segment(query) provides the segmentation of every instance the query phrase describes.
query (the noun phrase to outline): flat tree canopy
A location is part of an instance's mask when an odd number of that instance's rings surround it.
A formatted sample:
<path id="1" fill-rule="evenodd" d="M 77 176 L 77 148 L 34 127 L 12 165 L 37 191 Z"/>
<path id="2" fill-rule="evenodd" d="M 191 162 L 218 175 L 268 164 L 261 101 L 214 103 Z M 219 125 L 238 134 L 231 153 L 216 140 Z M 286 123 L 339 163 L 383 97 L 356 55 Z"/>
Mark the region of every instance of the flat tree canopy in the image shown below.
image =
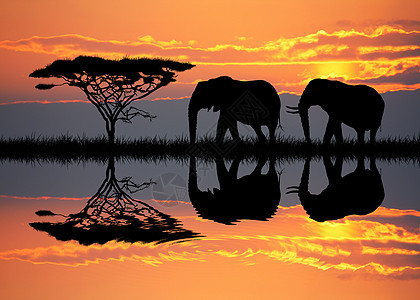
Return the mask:
<path id="1" fill-rule="evenodd" d="M 176 72 L 180 72 L 194 68 L 193 64 L 164 59 L 134 58 L 125 58 L 118 60 L 87 56 L 80 56 L 73 59 L 67 59 L 57 60 L 43 68 L 35 70 L 28 76 L 38 78 L 57 78 L 64 81 L 61 83 L 37 84 L 36 89 L 47 90 L 57 86 L 65 85 L 79 87 L 87 96 L 88 100 L 94 104 L 105 121 L 108 135 L 111 143 L 114 143 L 115 123 L 119 120 L 130 123 L 132 118 L 139 115 L 150 119 L 154 117 L 148 113 L 133 107 L 127 108 L 131 102 L 144 98 L 159 88 L 167 85 L 172 82 L 176 81 Z"/>

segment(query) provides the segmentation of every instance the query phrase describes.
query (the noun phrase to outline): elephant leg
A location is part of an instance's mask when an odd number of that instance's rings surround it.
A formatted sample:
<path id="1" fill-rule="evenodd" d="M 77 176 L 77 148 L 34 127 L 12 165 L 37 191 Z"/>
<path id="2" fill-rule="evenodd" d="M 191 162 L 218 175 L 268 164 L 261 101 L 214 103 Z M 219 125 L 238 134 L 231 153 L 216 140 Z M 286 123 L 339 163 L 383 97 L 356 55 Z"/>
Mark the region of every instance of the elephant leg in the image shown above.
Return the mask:
<path id="1" fill-rule="evenodd" d="M 325 133 L 323 139 L 323 144 L 325 145 L 329 145 L 332 137 L 335 132 L 336 125 L 336 121 L 330 118 L 329 119 L 326 128 Z"/>
<path id="2" fill-rule="evenodd" d="M 375 145 L 376 141 L 376 134 L 379 128 L 374 128 L 370 130 L 370 145 Z"/>
<path id="3" fill-rule="evenodd" d="M 233 123 L 229 125 L 229 129 L 234 140 L 238 141 L 240 140 L 239 135 L 237 123 L 237 121 L 235 122 L 231 122 Z"/>
<path id="4" fill-rule="evenodd" d="M 369 159 L 370 161 L 370 170 L 376 173 L 377 174 L 379 174 L 379 172 L 376 166 L 376 159 L 374 155 L 371 155 Z"/>
<path id="5" fill-rule="evenodd" d="M 223 140 L 227 130 L 227 126 L 224 121 L 222 116 L 220 116 L 219 119 L 217 126 L 216 137 L 216 143 L 221 143 Z"/>
<path id="6" fill-rule="evenodd" d="M 338 145 L 343 145 L 343 139 L 342 128 L 341 123 L 337 123 L 335 127 L 334 134 L 337 146 Z"/>
<path id="7" fill-rule="evenodd" d="M 359 154 L 357 157 L 357 164 L 356 171 L 359 171 L 360 172 L 365 170 L 365 165 L 364 161 L 365 157 L 364 154 Z"/>
<path id="8" fill-rule="evenodd" d="M 256 133 L 258 137 L 259 142 L 263 144 L 266 144 L 267 142 L 267 140 L 261 129 L 261 126 L 257 125 L 251 125 L 251 126 L 254 130 Z"/>
<path id="9" fill-rule="evenodd" d="M 219 182 L 220 186 L 220 189 L 223 190 L 228 187 L 231 184 L 232 180 L 232 176 L 230 175 L 230 171 L 227 170 L 225 163 L 223 159 L 224 158 L 220 158 L 216 160 L 216 168 L 217 178 Z M 235 177 L 234 177 L 235 179 L 237 178 Z"/>
<path id="10" fill-rule="evenodd" d="M 364 145 L 364 141 L 365 131 L 364 129 L 358 129 L 357 132 L 358 140 L 358 144 L 359 146 L 363 146 Z"/>
<path id="11" fill-rule="evenodd" d="M 232 178 L 237 179 L 238 170 L 240 165 L 241 159 L 242 158 L 236 157 L 232 163 L 229 169 L 229 174 L 231 177 Z"/>
<path id="12" fill-rule="evenodd" d="M 337 172 L 338 171 L 334 164 L 332 163 L 331 156 L 326 154 L 323 154 L 322 159 L 323 157 L 323 162 L 326 173 L 328 180 L 329 184 L 336 182 L 337 182 L 341 173 Z"/>
<path id="13" fill-rule="evenodd" d="M 269 133 L 269 141 L 271 144 L 275 142 L 275 132 L 277 125 L 277 119 L 275 123 L 272 123 L 268 125 Z"/>
<path id="14" fill-rule="evenodd" d="M 268 156 L 264 156 L 259 158 L 258 159 L 257 165 L 251 174 L 252 175 L 261 175 L 262 171 L 262 170 L 268 159 Z"/>

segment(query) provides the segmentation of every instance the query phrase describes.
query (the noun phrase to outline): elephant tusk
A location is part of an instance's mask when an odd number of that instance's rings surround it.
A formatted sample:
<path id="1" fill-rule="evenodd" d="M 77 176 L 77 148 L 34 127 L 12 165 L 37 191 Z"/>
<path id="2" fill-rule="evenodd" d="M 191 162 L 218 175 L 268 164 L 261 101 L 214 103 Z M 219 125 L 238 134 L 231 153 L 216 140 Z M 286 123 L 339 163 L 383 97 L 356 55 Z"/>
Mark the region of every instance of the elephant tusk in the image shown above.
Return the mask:
<path id="1" fill-rule="evenodd" d="M 299 107 L 287 106 L 285 107 L 291 110 L 287 110 L 287 113 L 294 114 L 298 114 L 300 111 Z"/>
<path id="2" fill-rule="evenodd" d="M 286 188 L 286 189 L 290 190 L 286 192 L 286 194 L 297 193 L 299 193 L 299 186 L 290 186 Z"/>

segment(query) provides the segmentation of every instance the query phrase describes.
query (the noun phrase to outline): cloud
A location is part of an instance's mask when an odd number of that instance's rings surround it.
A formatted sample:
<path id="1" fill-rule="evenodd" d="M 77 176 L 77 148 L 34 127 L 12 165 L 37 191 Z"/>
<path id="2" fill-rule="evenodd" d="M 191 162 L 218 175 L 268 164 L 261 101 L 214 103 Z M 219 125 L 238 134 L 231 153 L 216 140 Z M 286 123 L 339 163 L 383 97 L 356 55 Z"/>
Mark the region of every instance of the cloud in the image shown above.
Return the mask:
<path id="1" fill-rule="evenodd" d="M 50 200 L 69 201 L 85 201 L 89 199 L 89 197 L 83 197 L 79 198 L 73 197 L 52 197 L 48 196 L 32 197 L 15 196 L 5 195 L 0 195 L 0 200 L 1 198 L 6 199 L 25 200 Z"/>
<path id="2" fill-rule="evenodd" d="M 394 83 L 398 84 L 407 85 L 416 85 L 420 83 L 420 66 L 413 66 L 391 75 L 382 75 L 377 77 L 371 78 L 356 79 L 352 80 L 348 80 L 349 83 L 354 83 L 375 84 Z"/>
<path id="3" fill-rule="evenodd" d="M 386 49 L 382 48 L 376 48 L 376 52 L 374 49 L 371 53 L 361 54 L 360 57 L 363 60 L 370 60 L 385 59 L 392 60 L 406 58 L 416 58 L 420 57 L 420 46 L 418 47 L 419 48 L 396 51 Z"/>
<path id="4" fill-rule="evenodd" d="M 32 103 L 44 104 L 59 103 L 91 103 L 87 100 L 23 100 L 19 101 L 14 101 L 2 103 L 0 103 L 0 106 L 3 105 L 17 104 Z M 0 197 L 2 197 L 1 194 Z"/>
<path id="5" fill-rule="evenodd" d="M 402 28 L 406 30 L 420 30 L 420 21 L 411 19 L 402 19 L 380 20 L 373 20 L 361 22 L 356 22 L 347 19 L 337 20 L 336 25 L 341 28 L 372 28 L 386 25 L 394 27 Z"/>
<path id="6" fill-rule="evenodd" d="M 18 51 L 30 52 L 54 55 L 58 57 L 74 57 L 80 55 L 96 55 L 111 58 L 116 57 L 120 57 L 128 55 L 155 56 L 162 56 L 162 51 L 165 49 L 169 50 L 183 43 L 174 40 L 169 42 L 157 41 L 152 36 L 143 36 L 134 41 L 120 41 L 112 40 L 106 41 L 75 34 L 67 34 L 47 37 L 34 36 L 26 39 L 22 39 L 15 41 L 6 40 L 0 42 L 0 48 Z M 169 52 L 167 56 L 172 56 Z M 183 56 L 181 53 L 177 56 Z"/>
<path id="7" fill-rule="evenodd" d="M 419 211 L 381 208 L 369 215 L 370 221 L 364 216 L 353 216 L 342 220 L 318 223 L 308 218 L 301 205 L 292 207 L 278 207 L 277 215 L 266 228 L 264 235 L 259 231 L 254 234 L 248 230 L 242 233 L 239 229 L 231 233 L 226 230 L 225 234 L 215 233 L 211 229 L 212 222 L 206 222 L 210 230 L 203 239 L 171 244 L 151 244 L 112 242 L 102 245 L 83 246 L 73 242 L 66 242 L 45 247 L 17 249 L 0 252 L 0 259 L 25 261 L 37 264 L 53 264 L 69 266 L 78 266 L 105 261 L 132 261 L 157 267 L 169 263 L 194 261 L 201 262 L 220 260 L 227 258 L 240 264 L 257 264 L 267 260 L 277 263 L 300 265 L 325 271 L 333 270 L 340 276 L 373 276 L 385 278 L 410 279 L 420 277 L 420 265 L 418 259 L 420 252 L 420 239 L 418 229 L 405 225 L 406 217 L 420 218 Z M 379 221 L 384 217 L 388 217 L 387 222 Z M 194 217 L 188 222 L 193 222 Z M 279 233 L 278 228 L 283 228 Z"/>
<path id="8" fill-rule="evenodd" d="M 86 100 L 28 100 L 24 101 L 20 100 L 21 101 L 15 101 L 0 103 L 0 106 L 4 105 L 23 104 L 28 103 L 26 104 L 33 103 L 41 104 L 64 103 L 91 103 L 90 101 Z M 179 97 L 163 97 L 151 98 L 147 100 L 141 100 L 144 101 L 158 101 L 171 100 L 169 101 L 176 100 L 181 100 L 188 99 L 192 96 L 181 96 Z M 0 198 L 4 196 L 0 195 Z"/>
<path id="9" fill-rule="evenodd" d="M 181 46 L 183 43 L 180 41 L 172 40 L 168 42 L 163 41 L 159 41 L 155 40 L 152 36 L 148 35 L 141 37 L 137 37 L 140 42 L 150 43 L 148 44 L 155 44 L 164 47 L 177 46 Z"/>
<path id="10" fill-rule="evenodd" d="M 108 58 L 119 58 L 126 56 L 162 57 L 191 62 L 198 65 L 215 67 L 226 66 L 247 68 L 251 66 L 283 66 L 288 69 L 295 68 L 298 72 L 292 76 L 288 75 L 288 81 L 278 86 L 281 92 L 298 93 L 302 91 L 306 82 L 317 77 L 341 79 L 347 82 L 372 83 L 381 92 L 392 90 L 418 88 L 420 81 L 414 67 L 420 65 L 420 30 L 416 27 L 419 22 L 412 20 L 394 20 L 387 24 L 367 25 L 359 29 L 348 29 L 329 32 L 322 30 L 306 35 L 257 43 L 254 39 L 240 36 L 234 37 L 233 43 L 213 45 L 206 47 L 200 46 L 200 42 L 195 40 L 183 41 L 176 40 L 160 41 L 149 35 L 141 36 L 132 41 L 102 40 L 75 34 L 69 34 L 45 37 L 35 36 L 14 41 L 8 40 L 0 41 L 0 48 L 17 51 L 48 54 L 61 58 L 82 55 L 96 55 Z M 341 20 L 339 24 L 351 26 L 351 21 Z M 275 78 L 284 76 L 280 72 Z M 343 68 L 343 64 L 347 64 L 348 68 Z M 188 82 L 194 82 L 193 77 Z"/>
<path id="11" fill-rule="evenodd" d="M 403 19 L 398 19 L 400 20 L 391 21 L 390 24 L 414 30 L 420 30 L 420 22 L 419 20 Z"/>
<path id="12" fill-rule="evenodd" d="M 260 45 L 246 46 L 241 43 L 248 39 L 244 37 L 236 37 L 236 44 L 220 44 L 205 48 L 196 46 L 196 41 L 190 41 L 185 44 L 180 41 L 173 40 L 169 41 L 159 41 L 148 35 L 140 37 L 134 41 L 120 41 L 112 40 L 106 41 L 74 34 L 45 37 L 34 36 L 29 38 L 15 41 L 5 40 L 0 42 L 0 47 L 11 50 L 50 54 L 60 57 L 72 57 L 83 54 L 90 55 L 95 54 L 110 57 L 129 55 L 150 56 L 161 56 L 189 60 L 198 63 L 302 63 L 331 60 L 372 60 L 385 58 L 392 59 L 400 57 L 419 57 L 419 51 L 420 31 L 407 31 L 389 26 L 382 26 L 377 28 L 364 31 L 344 30 L 328 33 L 322 30 L 305 36 L 290 38 L 283 38 L 273 41 L 269 41 Z M 366 53 L 367 48 L 376 46 L 377 50 Z M 386 52 L 382 51 L 380 47 L 388 47 Z"/>

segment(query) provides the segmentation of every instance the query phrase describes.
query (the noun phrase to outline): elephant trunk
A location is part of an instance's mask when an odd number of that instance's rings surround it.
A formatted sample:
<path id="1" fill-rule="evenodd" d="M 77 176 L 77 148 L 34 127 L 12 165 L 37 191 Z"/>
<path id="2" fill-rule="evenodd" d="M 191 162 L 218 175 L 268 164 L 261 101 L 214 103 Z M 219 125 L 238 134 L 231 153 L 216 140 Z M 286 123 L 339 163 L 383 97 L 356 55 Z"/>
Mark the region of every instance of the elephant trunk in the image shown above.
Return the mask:
<path id="1" fill-rule="evenodd" d="M 307 158 L 305 162 L 304 168 L 302 174 L 301 181 L 299 186 L 298 193 L 299 199 L 303 207 L 307 213 L 311 216 L 311 215 L 313 204 L 312 200 L 314 199 L 314 195 L 312 195 L 309 191 L 309 186 L 310 164 L 310 158 Z"/>
<path id="2" fill-rule="evenodd" d="M 188 111 L 189 126 L 190 140 L 190 144 L 194 144 L 196 141 L 197 127 L 197 123 L 198 109 L 190 103 L 190 105 Z"/>
<path id="3" fill-rule="evenodd" d="M 308 112 L 308 108 L 306 107 L 299 106 L 299 113 L 301 120 L 303 130 L 305 138 L 308 143 L 311 143 L 310 134 L 309 117 Z"/>
<path id="4" fill-rule="evenodd" d="M 300 184 L 299 189 L 299 194 L 309 194 L 309 184 L 310 166 L 310 158 L 307 158 L 304 165 L 304 170 L 303 170 Z"/>
<path id="5" fill-rule="evenodd" d="M 189 176 L 188 185 L 188 191 L 190 196 L 190 200 L 195 199 L 195 195 L 199 192 L 197 181 L 196 160 L 196 158 L 192 156 L 190 156 Z"/>

